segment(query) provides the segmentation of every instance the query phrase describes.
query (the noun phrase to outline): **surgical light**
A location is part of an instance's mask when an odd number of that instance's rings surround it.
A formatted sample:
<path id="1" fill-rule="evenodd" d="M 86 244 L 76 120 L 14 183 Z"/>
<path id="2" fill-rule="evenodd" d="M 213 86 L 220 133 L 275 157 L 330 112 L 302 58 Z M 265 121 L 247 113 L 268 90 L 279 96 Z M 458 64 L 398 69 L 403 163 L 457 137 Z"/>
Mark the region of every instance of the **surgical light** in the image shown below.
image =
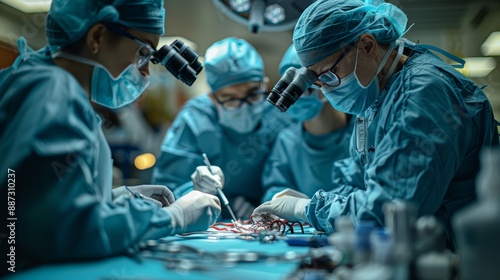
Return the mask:
<path id="1" fill-rule="evenodd" d="M 265 13 L 265 19 L 274 24 L 276 24 L 280 23 L 284 21 L 286 17 L 284 8 L 278 4 L 274 4 L 267 7 L 266 6 Z"/>
<path id="2" fill-rule="evenodd" d="M 240 13 L 247 12 L 250 8 L 250 0 L 230 0 L 229 3 L 232 8 L 236 11 Z"/>
<path id="3" fill-rule="evenodd" d="M 253 0 L 251 6 L 249 22 L 248 26 L 251 32 L 256 33 L 260 31 L 264 24 L 264 12 L 266 5 L 265 1 L 263 0 Z"/>
<path id="4" fill-rule="evenodd" d="M 474 78 L 484 77 L 490 74 L 496 67 L 496 60 L 491 57 L 470 57 L 468 58 L 463 58 L 466 62 L 463 69 L 456 69 L 460 72 L 469 77 Z"/>
<path id="5" fill-rule="evenodd" d="M 49 10 L 52 0 L 0 0 L 0 2 L 2 2 L 8 5 L 25 13 L 33 13 L 46 12 Z"/>
<path id="6" fill-rule="evenodd" d="M 500 55 L 500 31 L 496 31 L 491 33 L 481 46 L 481 50 L 483 55 L 488 56 L 496 56 Z"/>
<path id="7" fill-rule="evenodd" d="M 293 29 L 299 17 L 306 8 L 316 0 L 228 0 L 211 0 L 216 8 L 231 19 L 248 27 L 251 32 L 256 33 L 261 31 L 272 32 L 279 32 Z"/>

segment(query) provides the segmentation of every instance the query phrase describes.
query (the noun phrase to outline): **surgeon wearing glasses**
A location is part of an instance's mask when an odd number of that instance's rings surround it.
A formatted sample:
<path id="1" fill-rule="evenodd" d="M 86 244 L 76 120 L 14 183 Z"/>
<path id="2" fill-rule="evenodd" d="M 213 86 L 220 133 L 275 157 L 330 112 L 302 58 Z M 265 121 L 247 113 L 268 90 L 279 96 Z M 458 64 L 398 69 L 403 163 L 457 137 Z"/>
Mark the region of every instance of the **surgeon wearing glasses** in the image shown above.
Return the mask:
<path id="1" fill-rule="evenodd" d="M 482 148 L 498 147 L 498 136 L 490 103 L 482 90 L 475 84 L 437 56 L 431 50 L 437 51 L 458 62 L 462 60 L 434 46 L 417 44 L 401 38 L 406 30 L 407 19 L 405 14 L 393 4 L 353 0 L 321 0 L 315 2 L 304 11 L 297 23 L 293 35 L 293 42 L 302 66 L 307 67 L 319 76 L 315 84 L 323 93 L 333 107 L 340 111 L 356 116 L 350 151 L 350 159 L 334 167 L 332 177 L 335 188 L 331 191 L 317 191 L 311 199 L 297 198 L 289 196 L 277 198 L 258 207 L 254 213 L 270 212 L 289 220 L 309 221 L 316 229 L 333 233 L 335 220 L 342 215 L 348 215 L 356 225 L 360 220 L 371 220 L 380 226 L 384 225 L 383 204 L 396 199 L 413 202 L 417 207 L 417 216 L 434 215 L 441 222 L 450 250 L 455 247 L 454 236 L 450 221 L 456 212 L 473 201 L 477 194 L 475 181 L 479 168 L 479 154 Z"/>
<path id="2" fill-rule="evenodd" d="M 262 202 L 268 201 L 274 198 L 288 194 L 308 198 L 313 196 L 320 189 L 327 191 L 333 187 L 331 173 L 334 161 L 349 158 L 349 144 L 355 118 L 333 108 L 319 89 L 311 88 L 302 94 L 300 98 L 285 112 L 298 122 L 291 125 L 280 132 L 265 166 L 262 178 L 263 186 L 265 192 Z M 299 69 L 301 65 L 294 46 L 292 44 L 286 51 L 279 66 L 279 72 L 282 76 L 290 66 Z"/>
<path id="3" fill-rule="evenodd" d="M 211 92 L 189 100 L 180 112 L 167 132 L 161 147 L 161 153 L 153 173 L 153 183 L 166 185 L 173 191 L 176 197 L 181 197 L 193 189 L 215 194 L 217 188 L 222 188 L 238 218 L 248 219 L 253 210 L 260 202 L 263 193 L 260 179 L 264 163 L 279 131 L 291 123 L 287 116 L 279 113 L 265 100 L 267 95 L 267 78 L 264 73 L 264 66 L 262 58 L 255 48 L 246 41 L 235 37 L 229 37 L 214 43 L 207 49 L 204 59 L 205 72 Z M 205 153 L 213 166 L 210 171 L 205 165 L 201 154 Z M 232 218 L 223 207 L 222 219 Z"/>
<path id="4" fill-rule="evenodd" d="M 205 230 L 216 221 L 220 213 L 220 203 L 217 197 L 195 190 L 176 201 L 168 188 L 160 185 L 124 186 L 112 190 L 112 162 L 110 150 L 102 131 L 100 118 L 93 109 L 91 101 L 112 109 L 124 106 L 137 99 L 148 85 L 148 64 L 164 31 L 165 12 L 162 0 L 126 0 L 120 1 L 54 0 L 46 17 L 46 34 L 48 45 L 37 51 L 30 49 L 23 37 L 16 43 L 20 54 L 12 66 L 0 72 L 0 152 L 2 156 L 0 167 L 7 172 L 1 174 L 3 182 L 13 182 L 7 190 L 7 183 L 0 185 L 1 192 L 15 198 L 15 211 L 10 213 L 16 217 L 16 270 L 42 263 L 83 260 L 125 254 L 142 241 L 190 231 Z M 1 213 L 6 216 L 7 207 Z"/>

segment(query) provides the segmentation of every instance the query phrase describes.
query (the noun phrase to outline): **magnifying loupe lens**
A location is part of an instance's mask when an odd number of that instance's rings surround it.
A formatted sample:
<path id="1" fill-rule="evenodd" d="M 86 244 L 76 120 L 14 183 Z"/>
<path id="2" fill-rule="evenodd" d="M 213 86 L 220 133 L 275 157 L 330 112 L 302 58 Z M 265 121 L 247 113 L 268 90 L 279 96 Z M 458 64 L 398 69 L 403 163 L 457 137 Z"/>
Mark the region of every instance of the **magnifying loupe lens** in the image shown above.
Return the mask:
<path id="1" fill-rule="evenodd" d="M 295 75 L 297 69 L 293 67 L 290 67 L 285 73 L 275 86 L 273 88 L 267 99 L 271 104 L 276 106 L 276 102 L 280 99 L 283 92 L 288 86 L 293 79 Z"/>

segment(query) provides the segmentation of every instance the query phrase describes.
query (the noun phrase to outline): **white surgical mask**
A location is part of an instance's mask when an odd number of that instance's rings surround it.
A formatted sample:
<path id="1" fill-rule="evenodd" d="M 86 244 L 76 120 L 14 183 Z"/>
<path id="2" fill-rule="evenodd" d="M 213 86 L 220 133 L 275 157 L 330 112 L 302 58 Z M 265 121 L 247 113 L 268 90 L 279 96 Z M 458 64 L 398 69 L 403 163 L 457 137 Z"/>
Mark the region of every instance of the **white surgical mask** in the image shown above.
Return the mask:
<path id="1" fill-rule="evenodd" d="M 228 109 L 223 107 L 219 105 L 216 105 L 218 110 L 219 116 L 219 121 L 221 125 L 232 129 L 240 133 L 247 133 L 255 129 L 259 122 L 261 121 L 264 108 L 265 105 L 264 100 L 251 104 L 250 106 L 248 103 L 243 103 L 240 107 Z"/>
<path id="2" fill-rule="evenodd" d="M 53 58 L 60 57 L 89 65 L 94 66 L 91 81 L 91 100 L 96 103 L 111 109 L 116 109 L 129 104 L 137 99 L 142 94 L 149 84 L 149 80 L 141 74 L 135 63 L 131 64 L 120 73 L 118 77 L 114 78 L 108 70 L 102 65 L 92 60 L 62 52 L 58 52 L 53 55 Z"/>

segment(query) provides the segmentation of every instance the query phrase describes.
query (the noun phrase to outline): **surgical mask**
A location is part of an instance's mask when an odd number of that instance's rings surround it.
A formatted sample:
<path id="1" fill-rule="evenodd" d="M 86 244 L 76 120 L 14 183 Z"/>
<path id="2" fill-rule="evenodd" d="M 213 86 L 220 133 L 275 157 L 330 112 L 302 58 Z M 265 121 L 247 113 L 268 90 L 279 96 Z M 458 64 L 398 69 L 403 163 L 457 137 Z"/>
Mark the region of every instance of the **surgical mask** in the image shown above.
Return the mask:
<path id="1" fill-rule="evenodd" d="M 319 99 L 316 93 L 312 92 L 310 95 L 306 92 L 301 95 L 301 97 L 295 102 L 296 103 L 285 112 L 290 115 L 292 119 L 294 119 L 300 122 L 306 121 L 314 118 L 320 113 L 323 108 L 324 103 L 327 99 Z M 312 89 L 307 90 L 311 91 Z"/>
<path id="2" fill-rule="evenodd" d="M 53 55 L 53 58 L 60 57 L 89 65 L 94 66 L 91 82 L 91 100 L 96 103 L 111 109 L 116 109 L 132 103 L 142 94 L 149 84 L 149 80 L 139 72 L 139 70 L 135 64 L 131 64 L 120 73 L 118 77 L 114 78 L 108 70 L 102 65 L 92 60 L 62 52 L 58 52 Z"/>
<path id="3" fill-rule="evenodd" d="M 356 49 L 356 59 L 354 71 L 342 79 L 340 85 L 336 87 L 331 87 L 325 86 L 321 87 L 322 92 L 334 108 L 345 113 L 357 115 L 360 114 L 369 108 L 378 98 L 380 92 L 379 83 L 377 76 L 385 65 L 392 52 L 393 46 L 391 45 L 381 62 L 374 76 L 370 82 L 366 87 L 361 84 L 356 74 L 358 58 L 358 49 Z M 398 41 L 399 48 L 398 53 L 384 79 L 385 79 L 391 76 L 402 54 L 404 44 Z"/>
<path id="4" fill-rule="evenodd" d="M 255 129 L 262 117 L 263 112 L 265 104 L 263 99 L 262 101 L 249 105 L 248 103 L 244 103 L 240 106 L 233 109 L 226 109 L 219 105 L 216 105 L 218 109 L 219 115 L 219 121 L 221 125 L 232 129 L 240 133 L 247 133 Z"/>

